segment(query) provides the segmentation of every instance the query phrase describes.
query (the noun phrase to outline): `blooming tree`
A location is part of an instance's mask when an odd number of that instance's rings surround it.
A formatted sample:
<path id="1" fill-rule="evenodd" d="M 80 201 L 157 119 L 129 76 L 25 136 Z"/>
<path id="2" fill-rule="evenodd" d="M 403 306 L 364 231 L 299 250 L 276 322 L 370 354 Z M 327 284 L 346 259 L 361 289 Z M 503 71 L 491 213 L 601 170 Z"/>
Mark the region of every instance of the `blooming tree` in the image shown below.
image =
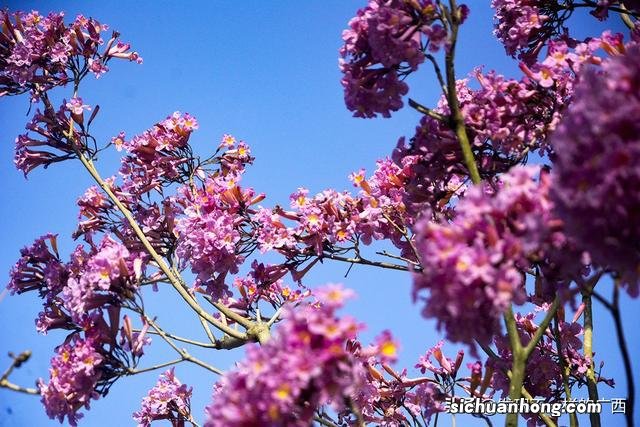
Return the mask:
<path id="1" fill-rule="evenodd" d="M 612 314 L 627 376 L 627 425 L 633 425 L 634 383 L 619 307 L 620 291 L 637 298 L 640 284 L 640 40 L 639 1 L 493 0 L 495 31 L 507 54 L 520 60 L 519 80 L 479 67 L 460 80 L 455 68 L 458 36 L 471 10 L 451 0 L 370 0 L 347 25 L 339 54 L 346 107 L 358 118 L 389 117 L 407 102 L 420 118 L 414 136 L 400 139 L 388 158 L 378 160 L 372 175 L 361 169 L 350 176 L 355 192 L 328 189 L 315 195 L 300 187 L 291 194 L 289 206 L 265 205 L 265 195 L 244 184 L 243 175 L 254 160 L 248 144 L 224 134 L 215 152 L 198 156 L 189 143 L 199 122 L 187 113 L 174 112 L 139 135 L 128 136 L 116 129 L 110 142 L 92 136 L 92 123 L 100 118 L 98 105 L 81 97 L 84 80 L 108 73 L 111 61 L 143 62 L 138 53 L 95 19 L 79 16 L 69 23 L 62 13 L 0 11 L 0 96 L 29 95 L 32 114 L 25 133 L 16 137 L 15 166 L 26 176 L 35 169 L 62 162 L 79 162 L 96 183 L 78 198 L 77 247 L 67 255 L 59 252 L 56 234 L 46 234 L 24 248 L 10 273 L 8 288 L 12 295 L 35 291 L 43 302 L 35 323 L 39 333 L 64 329 L 66 337 L 55 350 L 48 376 L 31 388 L 12 383 L 10 374 L 30 357 L 28 350 L 16 356 L 0 380 L 0 386 L 40 397 L 48 417 L 76 426 L 93 400 L 105 396 L 114 382 L 167 367 L 132 417 L 141 427 L 166 419 L 174 426 L 197 425 L 202 412 L 191 407 L 192 388 L 178 380 L 179 363 L 193 363 L 212 376 L 213 396 L 204 413 L 205 426 L 406 425 L 421 426 L 441 420 L 448 405 L 465 397 L 527 399 L 560 402 L 571 398 L 584 385 L 591 400 L 598 400 L 598 387 L 614 385 L 598 367 L 593 346 L 593 299 L 599 300 Z M 414 374 L 395 366 L 400 345 L 389 330 L 380 331 L 371 344 L 359 338 L 364 322 L 341 312 L 354 292 L 337 284 L 309 287 L 304 277 L 319 263 L 332 261 L 394 270 L 412 276 L 414 299 L 424 317 L 435 319 L 446 340 L 462 347 L 453 359 L 443 354 L 443 342 L 435 343 L 416 362 Z M 160 287 L 170 287 L 199 320 L 210 341 L 202 342 L 167 331 L 143 303 Z M 627 34 L 606 32 L 579 39 L 568 26 L 571 14 L 583 8 L 602 21 L 619 16 L 629 28 Z M 430 108 L 409 97 L 406 76 L 419 70 L 432 73 L 442 91 L 439 102 Z M 227 373 L 189 353 L 190 347 L 220 350 L 246 346 L 246 357 Z M 152 337 L 166 341 L 178 357 L 153 366 L 144 365 Z M 104 149 L 122 152 L 120 168 L 114 175 L 102 176 L 96 158 Z M 522 414 L 530 425 L 556 426 L 557 414 Z M 601 294 L 603 276 L 614 280 L 612 300 Z M 366 255 L 385 241 L 397 250 Z M 518 414 L 508 414 L 505 425 L 518 425 Z M 602 425 L 598 414 L 589 415 L 591 426 Z M 569 415 L 570 426 L 578 426 L 578 416 Z"/>

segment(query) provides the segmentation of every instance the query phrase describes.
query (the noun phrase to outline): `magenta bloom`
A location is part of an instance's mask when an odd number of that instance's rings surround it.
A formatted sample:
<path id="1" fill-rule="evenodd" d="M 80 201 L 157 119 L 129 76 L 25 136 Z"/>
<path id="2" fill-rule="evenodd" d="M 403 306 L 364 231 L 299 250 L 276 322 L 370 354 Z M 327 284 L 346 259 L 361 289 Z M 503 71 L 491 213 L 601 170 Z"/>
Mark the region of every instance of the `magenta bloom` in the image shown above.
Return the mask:
<path id="1" fill-rule="evenodd" d="M 357 15 L 350 20 L 348 29 L 343 31 L 344 46 L 340 50 L 340 68 L 344 75 L 342 82 L 345 92 L 345 102 L 348 109 L 354 112 L 354 116 L 370 118 L 380 115 L 388 118 L 392 111 L 398 111 L 403 105 L 402 98 L 408 91 L 408 86 L 401 80 L 409 73 L 416 70 L 425 59 L 425 49 L 434 52 L 447 44 L 448 35 L 443 25 L 438 23 L 441 19 L 437 8 L 432 0 L 420 0 L 412 2 L 397 0 L 370 0 L 365 8 L 358 10 Z M 464 5 L 459 8 L 464 19 L 468 13 L 468 8 Z"/>
<path id="2" fill-rule="evenodd" d="M 169 420 L 175 426 L 184 425 L 184 421 L 191 418 L 191 414 L 190 401 L 193 389 L 180 382 L 175 375 L 173 367 L 161 375 L 157 383 L 142 400 L 142 405 L 140 411 L 134 413 L 133 418 L 138 424 L 139 427 L 147 427 L 151 425 L 153 421 L 160 420 Z"/>
<path id="3" fill-rule="evenodd" d="M 347 341 L 354 339 L 360 327 L 351 317 L 337 317 L 335 312 L 351 292 L 335 286 L 319 292 L 320 305 L 303 305 L 286 311 L 285 320 L 266 344 L 260 347 L 254 345 L 247 348 L 246 359 L 233 370 L 224 375 L 214 388 L 213 403 L 207 407 L 207 427 L 222 426 L 273 425 L 308 426 L 317 408 L 324 404 L 331 404 L 338 410 L 345 409 L 344 398 L 352 395 L 359 386 L 359 378 L 363 378 L 363 367 L 346 348 Z"/>
<path id="4" fill-rule="evenodd" d="M 494 33 L 504 45 L 507 54 L 514 56 L 518 51 L 528 48 L 530 44 L 542 30 L 543 25 L 550 17 L 544 14 L 539 8 L 548 0 L 492 0 L 491 5 L 495 10 L 495 21 L 496 21 Z"/>
<path id="5" fill-rule="evenodd" d="M 137 288 L 137 282 L 142 273 L 142 259 L 130 253 L 122 244 L 106 236 L 94 252 L 75 259 L 75 263 L 81 264 L 81 270 L 70 277 L 62 293 L 65 307 L 71 314 L 74 321 L 80 323 L 89 311 L 110 304 L 116 304 L 127 299 L 131 299 Z"/>
<path id="6" fill-rule="evenodd" d="M 59 347 L 56 351 L 57 355 L 51 360 L 50 379 L 48 385 L 41 379 L 38 386 L 47 415 L 52 419 L 56 418 L 62 423 L 66 417 L 70 425 L 76 426 L 78 421 L 83 415 L 77 412 L 83 407 L 89 409 L 91 399 L 99 399 L 99 393 L 95 389 L 102 375 L 101 368 L 103 357 L 97 350 L 92 339 L 83 340 L 76 335 L 72 341 Z"/>
<path id="7" fill-rule="evenodd" d="M 603 65 L 604 73 L 587 70 L 576 90 L 575 97 L 558 129 L 552 136 L 552 143 L 557 156 L 555 160 L 553 194 L 559 214 L 566 224 L 567 233 L 592 254 L 593 261 L 603 267 L 616 270 L 632 296 L 637 296 L 639 292 L 640 268 L 640 191 L 640 108 L 640 46 L 628 47 L 627 53 L 613 58 Z"/>
<path id="8" fill-rule="evenodd" d="M 178 180 L 180 176 L 179 168 L 192 155 L 188 143 L 191 133 L 198 128 L 197 120 L 187 113 L 174 112 L 174 113 L 141 134 L 134 137 L 128 141 L 124 141 L 124 132 L 111 140 L 118 150 L 124 148 L 129 154 L 122 159 L 119 173 L 125 181 L 121 189 L 134 195 L 139 195 L 156 190 Z"/>
<path id="9" fill-rule="evenodd" d="M 74 59 L 88 65 L 88 69 L 98 77 L 109 70 L 105 64 L 112 58 L 126 59 L 131 61 L 142 62 L 137 52 L 131 52 L 129 45 L 116 40 L 118 33 L 113 33 L 111 38 L 105 44 L 101 33 L 107 30 L 107 26 L 100 23 L 93 19 L 79 15 L 69 24 L 64 24 L 64 13 L 51 13 L 45 17 L 36 11 L 11 13 L 7 10 L 0 10 L 0 19 L 3 23 L 4 35 L 0 41 L 0 96 L 18 94 L 31 91 L 34 98 L 39 98 L 42 93 L 56 86 L 65 85 L 72 80 L 71 65 Z"/>
<path id="10" fill-rule="evenodd" d="M 545 259 L 547 250 L 558 243 L 554 240 L 552 206 L 548 196 L 549 181 L 545 175 L 537 182 L 538 169 L 531 167 L 517 167 L 501 177 L 502 184 L 495 190 L 478 186 L 470 189 L 456 207 L 456 216 L 452 222 L 432 222 L 427 216 L 417 226 L 417 246 L 422 259 L 423 272 L 414 275 L 414 297 L 425 302 L 423 316 L 438 319 L 438 327 L 446 329 L 447 339 L 472 344 L 476 340 L 486 344 L 500 331 L 500 322 L 502 314 L 511 303 L 522 304 L 526 299 L 523 274 L 535 261 Z M 422 295 L 425 290 L 430 291 L 428 296 Z"/>
<path id="11" fill-rule="evenodd" d="M 561 359 L 568 370 L 567 374 L 570 384 L 576 383 L 581 384 L 586 382 L 585 375 L 593 357 L 584 356 L 582 339 L 583 329 L 579 323 L 559 321 L 559 333 L 561 344 L 559 352 L 553 333 L 550 329 L 543 336 L 529 357 L 525 366 L 524 386 L 534 398 L 540 398 L 546 401 L 555 402 L 564 400 L 564 388 L 561 367 Z M 503 397 L 508 396 L 510 381 L 506 374 L 512 365 L 512 353 L 508 336 L 495 336 L 495 343 L 500 360 L 490 358 L 486 364 L 494 369 L 491 381 L 491 387 Z M 536 316 L 541 317 L 545 314 L 544 307 L 536 307 L 533 312 L 522 315 L 517 313 L 515 317 L 517 329 L 522 343 L 526 345 L 530 340 L 539 327 L 535 321 Z M 600 373 L 596 373 L 596 381 L 605 383 L 612 386 L 612 380 L 602 377 Z M 530 419 L 528 426 L 543 425 L 542 421 L 538 419 Z"/>

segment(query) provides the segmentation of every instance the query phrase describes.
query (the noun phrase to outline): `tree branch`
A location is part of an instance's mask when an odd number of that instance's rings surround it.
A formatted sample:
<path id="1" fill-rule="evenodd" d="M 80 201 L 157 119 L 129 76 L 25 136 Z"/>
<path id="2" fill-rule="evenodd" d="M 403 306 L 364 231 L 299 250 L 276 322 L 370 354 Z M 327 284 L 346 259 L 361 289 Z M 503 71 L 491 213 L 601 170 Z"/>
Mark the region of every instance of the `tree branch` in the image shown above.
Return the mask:
<path id="1" fill-rule="evenodd" d="M 108 196 L 125 218 L 146 250 L 172 285 L 184 300 L 199 316 L 207 321 L 223 332 L 233 337 L 240 339 L 248 339 L 247 335 L 227 326 L 202 309 L 195 299 L 183 285 L 184 281 L 180 277 L 176 276 L 163 259 L 155 250 L 129 211 L 113 192 L 108 185 L 101 177 L 91 160 L 87 158 L 80 150 L 77 150 L 77 154 L 83 165 L 101 188 Z M 70 139 L 72 134 L 70 131 Z"/>
<path id="2" fill-rule="evenodd" d="M 17 385 L 9 381 L 8 378 L 15 368 L 19 368 L 22 364 L 29 360 L 32 354 L 30 350 L 27 350 L 22 352 L 16 356 L 10 352 L 9 355 L 13 360 L 9 367 L 5 371 L 0 378 L 0 388 L 6 388 L 10 390 L 27 394 L 34 395 L 40 395 L 39 390 L 34 388 L 28 388 Z"/>

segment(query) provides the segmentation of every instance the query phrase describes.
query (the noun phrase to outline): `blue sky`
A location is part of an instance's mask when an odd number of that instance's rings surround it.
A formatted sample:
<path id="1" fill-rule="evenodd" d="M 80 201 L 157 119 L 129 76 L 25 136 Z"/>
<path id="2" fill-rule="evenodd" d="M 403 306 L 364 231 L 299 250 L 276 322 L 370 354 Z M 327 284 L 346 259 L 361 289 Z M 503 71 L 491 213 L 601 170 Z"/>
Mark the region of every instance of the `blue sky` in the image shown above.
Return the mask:
<path id="1" fill-rule="evenodd" d="M 250 144 L 257 160 L 247 173 L 245 184 L 269 195 L 266 204 L 286 203 L 288 195 L 301 185 L 316 193 L 325 188 L 350 189 L 347 174 L 362 167 L 372 170 L 376 159 L 389 155 L 400 135 L 411 135 L 420 115 L 407 109 L 388 119 L 369 120 L 355 119 L 344 107 L 337 60 L 341 31 L 364 1 L 326 0 L 321 1 L 239 2 L 218 1 L 191 3 L 161 1 L 111 2 L 23 1 L 0 2 L 12 9 L 64 10 L 70 19 L 80 12 L 110 25 L 144 57 L 144 64 L 112 63 L 110 72 L 99 80 L 88 78 L 80 94 L 88 104 L 102 106 L 93 128 L 101 142 L 123 130 L 133 136 L 176 110 L 192 113 L 201 123 L 191 140 L 198 153 L 207 154 L 216 148 L 222 133 L 231 133 Z M 74 245 L 70 237 L 77 213 L 75 199 L 92 183 L 79 164 L 67 163 L 32 173 L 27 181 L 13 166 L 13 141 L 27 123 L 27 97 L 13 97 L 0 101 L 0 176 L 1 184 L 0 227 L 3 232 L 0 248 L 0 271 L 7 272 L 18 256 L 18 250 L 45 232 L 60 233 L 61 251 L 67 254 Z M 421 354 L 440 339 L 432 321 L 425 321 L 411 301 L 409 275 L 356 266 L 345 279 L 346 266 L 326 264 L 310 275 L 308 285 L 340 281 L 358 291 L 359 298 L 347 306 L 347 311 L 369 325 L 365 340 L 388 327 L 402 342 L 401 365 L 412 366 Z M 33 322 L 40 304 L 31 294 L 0 299 L 0 369 L 4 368 L 6 351 L 33 350 L 33 359 L 11 377 L 16 382 L 31 386 L 37 377 L 48 377 L 48 361 L 62 336 L 55 333 L 45 337 L 36 335 Z M 462 29 L 457 67 L 460 77 L 481 63 L 507 74 L 517 74 L 517 64 L 505 56 L 501 45 L 492 37 L 491 11 L 485 1 L 473 1 L 469 20 Z M 131 415 L 158 376 L 154 373 L 118 381 L 107 398 L 94 402 L 82 425 L 88 426 L 131 425 Z M 46 417 L 37 398 L 0 391 L 0 426 L 57 425 Z M 181 309 L 171 288 L 147 296 L 146 302 L 160 323 L 177 332 L 204 338 L 189 311 Z M 618 379 L 617 390 L 601 390 L 604 396 L 622 397 L 625 386 L 613 328 L 607 313 L 597 308 L 595 347 L 598 356 L 606 358 L 605 375 Z M 188 365 L 180 365 L 176 372 L 180 379 L 194 386 L 193 413 L 199 420 L 216 378 Z M 413 97 L 427 106 L 439 97 L 432 73 L 426 69 L 409 78 Z M 640 320 L 635 306 L 624 296 L 625 319 L 632 355 L 640 350 L 632 325 Z M 195 353 L 222 369 L 228 369 L 243 351 Z M 174 358 L 165 344 L 155 339 L 147 364 Z M 115 173 L 118 166 L 116 154 L 108 152 L 97 165 L 104 177 Z M 597 22 L 589 17 L 575 21 L 583 32 L 596 33 Z M 610 426 L 623 421 L 619 418 L 608 418 Z M 69 91 L 56 92 L 60 98 L 69 96 Z"/>

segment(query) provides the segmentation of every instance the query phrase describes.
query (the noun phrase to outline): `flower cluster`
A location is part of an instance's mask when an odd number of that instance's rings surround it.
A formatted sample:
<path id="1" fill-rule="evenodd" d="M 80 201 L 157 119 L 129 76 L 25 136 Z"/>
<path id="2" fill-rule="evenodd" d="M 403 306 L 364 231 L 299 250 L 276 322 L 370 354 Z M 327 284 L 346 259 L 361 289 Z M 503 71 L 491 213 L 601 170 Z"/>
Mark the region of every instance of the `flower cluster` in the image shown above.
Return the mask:
<path id="1" fill-rule="evenodd" d="M 107 235 L 98 246 L 89 254 L 78 251 L 74 252 L 75 257 L 72 263 L 71 270 L 78 270 L 68 280 L 62 292 L 65 307 L 75 322 L 80 323 L 87 313 L 94 309 L 108 305 L 117 305 L 123 301 L 132 298 L 142 274 L 143 259 L 139 256 L 132 254 L 121 244 Z"/>
<path id="2" fill-rule="evenodd" d="M 637 242 L 640 238 L 640 199 L 636 190 L 640 184 L 640 170 L 637 165 L 640 161 L 640 125 L 637 118 L 640 114 L 640 46 L 631 46 L 624 55 L 615 57 L 603 65 L 604 73 L 587 70 L 576 90 L 575 98 L 558 129 L 551 137 L 557 156 L 555 161 L 553 195 L 560 216 L 566 223 L 567 233 L 591 253 L 594 262 L 606 268 L 617 270 L 631 295 L 638 296 L 640 252 Z"/>
<path id="3" fill-rule="evenodd" d="M 129 368 L 136 365 L 137 359 L 142 353 L 141 347 L 149 342 L 144 332 L 148 326 L 143 327 L 143 331 L 136 336 L 132 342 L 138 351 L 130 348 L 133 358 L 128 357 L 126 350 L 118 345 L 116 335 L 119 328 L 119 308 L 111 307 L 107 309 L 111 325 L 106 322 L 100 311 L 95 311 L 86 316 L 76 327 L 75 331 L 69 335 L 63 344 L 56 349 L 56 355 L 51 359 L 50 378 L 47 384 L 42 379 L 38 381 L 38 386 L 47 415 L 52 419 L 57 418 L 61 423 L 66 417 L 71 425 L 75 425 L 82 416 L 79 412 L 83 407 L 88 409 L 90 402 L 106 394 L 113 383 L 120 377 L 129 373 Z M 125 324 L 121 329 L 125 336 L 127 328 L 130 332 L 131 326 L 125 315 Z"/>
<path id="4" fill-rule="evenodd" d="M 107 71 L 107 62 L 114 57 L 142 63 L 142 58 L 135 52 L 131 52 L 129 45 L 117 40 L 118 33 L 114 32 L 100 53 L 100 46 L 104 44 L 101 33 L 109 28 L 91 18 L 78 15 L 72 23 L 64 25 L 64 13 L 54 13 L 44 16 L 35 11 L 29 13 L 19 12 L 12 14 L 7 10 L 0 10 L 0 20 L 3 24 L 0 34 L 0 87 L 0 96 L 18 94 L 31 90 L 33 98 L 39 98 L 42 93 L 56 86 L 64 85 L 72 80 L 71 74 L 89 71 L 98 77 Z"/>
<path id="5" fill-rule="evenodd" d="M 363 385 L 354 397 L 354 401 L 361 410 L 363 419 L 367 422 L 385 425 L 398 425 L 408 422 L 408 417 L 422 417 L 428 421 L 433 414 L 443 410 L 442 402 L 445 395 L 442 388 L 433 381 L 425 377 L 417 378 L 408 377 L 406 368 L 399 372 L 394 371 L 384 359 L 371 355 L 371 348 L 361 349 L 359 343 L 355 343 L 353 351 L 355 355 L 362 358 L 367 369 Z M 396 344 L 383 334 L 377 341 L 386 340 L 386 345 L 394 348 Z M 384 355 L 385 341 L 377 344 L 377 352 Z M 405 409 L 410 414 L 404 414 Z M 391 375 L 386 377 L 385 373 Z M 420 363 L 415 367 L 420 367 Z"/>
<path id="6" fill-rule="evenodd" d="M 479 90 L 463 90 L 460 97 L 461 108 L 465 123 L 470 128 L 475 146 L 480 146 L 491 140 L 492 149 L 504 156 L 518 157 L 526 150 L 534 151 L 539 148 L 543 152 L 546 148 L 545 141 L 548 130 L 553 129 L 559 117 L 559 105 L 554 98 L 527 79 L 521 80 L 509 79 L 492 71 L 485 75 L 476 69 L 475 76 L 480 84 Z"/>
<path id="7" fill-rule="evenodd" d="M 125 149 L 129 154 L 122 158 L 120 172 L 124 182 L 121 190 L 134 195 L 140 195 L 160 188 L 168 183 L 176 181 L 180 174 L 178 169 L 180 165 L 185 163 L 191 155 L 188 141 L 192 132 L 198 128 L 198 124 L 195 118 L 187 113 L 175 112 L 164 120 L 156 124 L 152 128 L 126 142 L 124 132 L 113 138 L 112 142 L 118 150 Z"/>
<path id="8" fill-rule="evenodd" d="M 352 293 L 338 286 L 330 286 L 317 292 L 318 304 L 301 306 L 286 310 L 285 319 L 273 337 L 263 347 L 251 346 L 247 349 L 246 359 L 238 365 L 236 369 L 224 375 L 214 388 L 213 403 L 206 408 L 208 427 L 220 426 L 267 425 L 276 423 L 280 425 L 303 426 L 309 425 L 315 411 L 320 405 L 331 404 L 338 410 L 344 409 L 346 400 L 358 389 L 363 367 L 346 348 L 347 342 L 354 339 L 361 326 L 351 317 L 336 317 L 336 311 Z"/>
<path id="9" fill-rule="evenodd" d="M 142 400 L 141 409 L 133 414 L 133 419 L 137 422 L 139 427 L 147 427 L 151 425 L 153 421 L 160 420 L 169 420 L 175 426 L 184 425 L 184 421 L 191 419 L 190 401 L 193 389 L 180 382 L 175 375 L 173 367 L 161 375 L 157 383 Z"/>
<path id="10" fill-rule="evenodd" d="M 504 45 L 507 54 L 514 56 L 518 51 L 539 48 L 535 45 L 530 45 L 541 39 L 545 39 L 545 31 L 548 28 L 544 24 L 551 21 L 551 17 L 543 12 L 542 8 L 547 4 L 554 3 L 556 1 L 543 0 L 492 0 L 491 5 L 495 10 L 495 28 L 494 33 Z"/>
<path id="11" fill-rule="evenodd" d="M 421 297 L 425 303 L 423 316 L 437 318 L 438 326 L 446 329 L 448 340 L 473 344 L 474 340 L 486 344 L 499 332 L 501 315 L 510 303 L 523 304 L 526 298 L 523 275 L 534 263 L 544 261 L 554 249 L 559 250 L 566 242 L 552 211 L 553 205 L 549 199 L 549 177 L 544 173 L 538 182 L 534 181 L 539 169 L 532 167 L 517 167 L 501 177 L 501 183 L 496 190 L 480 186 L 470 189 L 456 207 L 456 216 L 452 222 L 431 221 L 426 217 L 417 227 L 417 246 L 422 258 L 423 273 L 414 274 L 414 298 L 426 290 L 430 291 L 429 297 Z"/>
<path id="12" fill-rule="evenodd" d="M 52 234 L 46 234 L 36 239 L 33 244 L 20 250 L 21 257 L 12 268 L 10 272 L 10 280 L 7 288 L 12 294 L 38 290 L 41 296 L 48 297 L 55 294 L 60 291 L 66 282 L 68 275 L 66 268 L 60 260 L 57 250 L 57 236 Z"/>
<path id="13" fill-rule="evenodd" d="M 520 64 L 525 76 L 518 80 L 508 78 L 493 71 L 484 74 L 479 67 L 471 75 L 480 84 L 477 89 L 473 88 L 471 79 L 458 80 L 456 87 L 459 104 L 481 176 L 489 179 L 526 159 L 529 153 L 554 156 L 548 137 L 556 128 L 571 98 L 580 70 L 589 64 L 599 65 L 609 60 L 597 55 L 598 50 L 615 57 L 625 50 L 621 34 L 615 34 L 605 31 L 602 35 L 583 43 L 554 40 L 548 42 L 549 48 L 544 60 L 529 66 Z M 427 207 L 434 211 L 446 211 L 451 198 L 462 193 L 467 173 L 457 137 L 446 122 L 424 115 L 408 145 L 402 137 L 392 157 L 397 165 L 403 169 L 407 178 L 405 203 L 408 210 L 414 216 L 418 216 Z M 442 96 L 433 111 L 446 118 L 450 113 L 446 97 Z"/>
<path id="14" fill-rule="evenodd" d="M 56 356 L 51 360 L 50 377 L 48 384 L 39 379 L 38 386 L 47 415 L 52 419 L 56 418 L 62 422 L 66 416 L 70 424 L 75 425 L 82 415 L 79 411 L 84 407 L 88 409 L 91 401 L 107 394 L 112 384 L 120 377 L 130 373 L 130 369 L 136 366 L 143 353 L 143 348 L 150 343 L 150 338 L 145 335 L 149 325 L 143 320 L 142 332 L 132 332 L 131 320 L 125 315 L 122 327 L 119 321 L 120 309 L 111 305 L 106 310 L 111 323 L 107 323 L 101 310 L 95 310 L 84 317 L 76 324 L 71 325 L 74 330 L 56 351 Z M 120 331 L 121 339 L 116 338 Z"/>
<path id="15" fill-rule="evenodd" d="M 574 319 L 570 322 L 559 320 L 556 326 L 547 330 L 533 350 L 526 363 L 524 381 L 524 386 L 534 398 L 543 398 L 547 401 L 561 401 L 565 392 L 562 369 L 566 367 L 566 373 L 568 384 L 583 384 L 586 380 L 585 375 L 592 361 L 592 355 L 588 356 L 584 355 L 582 349 L 583 345 L 580 337 L 583 333 L 582 327 Z M 507 373 L 512 366 L 512 353 L 508 336 L 497 336 L 494 340 L 500 359 L 490 358 L 487 363 L 493 370 L 492 387 L 504 397 L 508 395 L 510 382 Z M 524 315 L 518 313 L 515 317 L 518 334 L 523 345 L 527 345 L 539 327 L 534 320 L 539 311 L 544 313 L 545 307 L 536 307 L 535 311 Z M 613 381 L 598 375 L 596 380 L 612 386 Z"/>
<path id="16" fill-rule="evenodd" d="M 344 45 L 340 51 L 340 67 L 344 75 L 342 81 L 345 92 L 345 102 L 348 109 L 354 112 L 354 116 L 370 118 L 379 114 L 389 118 L 391 111 L 396 111 L 402 107 L 402 96 L 407 93 L 408 87 L 401 78 L 408 73 L 416 70 L 425 59 L 425 50 L 435 52 L 447 43 L 447 32 L 444 26 L 443 18 L 432 0 L 422 0 L 411 2 L 396 0 L 370 0 L 365 8 L 358 10 L 357 14 L 349 23 L 349 28 L 343 32 Z M 453 13 L 460 13 L 462 22 L 469 11 L 465 5 Z"/>
<path id="17" fill-rule="evenodd" d="M 570 37 L 568 30 L 564 23 L 570 16 L 569 9 L 574 7 L 570 4 L 562 4 L 554 0 L 492 0 L 491 6 L 495 9 L 494 23 L 495 21 L 494 33 L 503 44 L 507 53 L 512 56 L 517 56 L 529 65 L 534 63 L 545 45 L 551 41 L 568 41 L 575 45 L 577 41 Z M 591 14 L 601 19 L 606 18 L 609 9 L 615 2 L 608 0 L 599 0 L 588 5 L 593 7 Z M 628 9 L 636 12 L 640 9 L 640 5 L 634 0 L 622 1 Z"/>
<path id="18" fill-rule="evenodd" d="M 295 289 L 285 284 L 282 278 L 290 271 L 282 265 L 265 265 L 254 260 L 251 266 L 251 271 L 249 275 L 243 278 L 237 277 L 234 280 L 234 287 L 237 288 L 241 296 L 235 305 L 243 307 L 246 310 L 253 305 L 257 304 L 261 300 L 270 303 L 273 307 L 278 307 L 285 303 L 296 303 L 310 296 L 312 291 L 299 287 Z M 234 305 L 226 304 L 232 307 Z"/>
<path id="19" fill-rule="evenodd" d="M 43 112 L 37 109 L 31 121 L 26 125 L 27 133 L 18 136 L 15 141 L 15 150 L 14 163 L 17 169 L 22 171 L 26 177 L 32 170 L 40 166 L 47 167 L 51 164 L 76 157 L 76 150 L 87 150 L 82 145 L 77 143 L 84 134 L 83 130 L 70 129 L 70 124 L 73 119 L 73 113 L 64 100 L 60 108 L 56 111 L 47 98 L 44 98 L 45 108 Z M 75 98 L 75 102 L 83 103 L 81 98 Z M 75 116 L 80 119 L 83 113 Z"/>
<path id="20" fill-rule="evenodd" d="M 222 290 L 218 285 L 227 273 L 238 273 L 238 266 L 245 260 L 245 254 L 252 252 L 253 239 L 250 231 L 245 229 L 249 224 L 247 208 L 261 200 L 264 196 L 256 196 L 252 189 L 243 189 L 239 186 L 242 170 L 206 177 L 201 188 L 196 189 L 186 186 L 180 190 L 181 194 L 178 202 L 182 207 L 182 215 L 175 220 L 175 231 L 177 238 L 177 255 L 191 266 L 192 271 L 197 275 L 196 286 L 205 285 L 212 295 L 218 298 Z M 217 273 L 219 280 L 213 280 Z"/>
<path id="21" fill-rule="evenodd" d="M 102 355 L 97 350 L 93 339 L 82 339 L 76 336 L 71 342 L 64 344 L 57 349 L 57 355 L 51 360 L 50 379 L 48 385 L 40 379 L 38 386 L 47 415 L 51 418 L 56 418 L 62 423 L 66 416 L 71 426 L 76 426 L 78 420 L 83 416 L 77 412 L 82 406 L 89 410 L 90 400 L 99 398 L 99 394 L 95 391 L 102 374 L 101 365 L 104 359 Z"/>
<path id="22" fill-rule="evenodd" d="M 32 245 L 21 250 L 21 256 L 11 270 L 8 288 L 11 293 L 22 293 L 36 290 L 43 301 L 43 311 L 37 316 L 36 325 L 38 332 L 46 333 L 51 329 L 87 330 L 86 325 L 100 323 L 97 319 L 102 319 L 103 310 L 112 311 L 124 301 L 133 299 L 144 269 L 144 257 L 137 254 L 131 254 L 124 246 L 107 236 L 96 246 L 92 246 L 89 252 L 79 245 L 73 253 L 69 262 L 63 263 L 60 259 L 57 250 L 56 236 L 49 234 L 37 239 Z M 150 342 L 144 333 L 132 333 L 130 321 L 125 315 L 121 346 L 126 353 L 131 353 L 135 359 L 143 355 L 142 347 Z M 109 336 L 109 343 L 115 343 L 115 334 L 118 330 L 118 324 L 103 336 Z M 113 321 L 119 318 L 111 312 L 108 317 Z"/>
<path id="23" fill-rule="evenodd" d="M 398 247 L 406 250 L 406 242 L 402 241 L 403 235 L 399 230 L 406 226 L 411 219 L 405 212 L 404 201 L 404 187 L 407 177 L 402 169 L 389 159 L 378 160 L 376 169 L 370 178 L 366 178 L 364 169 L 350 175 L 352 183 L 361 190 L 357 195 L 333 190 L 326 190 L 311 197 L 306 188 L 300 188 L 290 195 L 290 211 L 278 207 L 271 209 L 260 208 L 253 217 L 258 224 L 255 234 L 261 251 L 275 250 L 292 258 L 297 254 L 314 254 L 320 256 L 326 251 L 331 252 L 332 248 L 337 245 L 358 241 L 369 245 L 372 241 L 388 238 Z M 292 226 L 286 224 L 290 221 L 294 222 Z"/>

